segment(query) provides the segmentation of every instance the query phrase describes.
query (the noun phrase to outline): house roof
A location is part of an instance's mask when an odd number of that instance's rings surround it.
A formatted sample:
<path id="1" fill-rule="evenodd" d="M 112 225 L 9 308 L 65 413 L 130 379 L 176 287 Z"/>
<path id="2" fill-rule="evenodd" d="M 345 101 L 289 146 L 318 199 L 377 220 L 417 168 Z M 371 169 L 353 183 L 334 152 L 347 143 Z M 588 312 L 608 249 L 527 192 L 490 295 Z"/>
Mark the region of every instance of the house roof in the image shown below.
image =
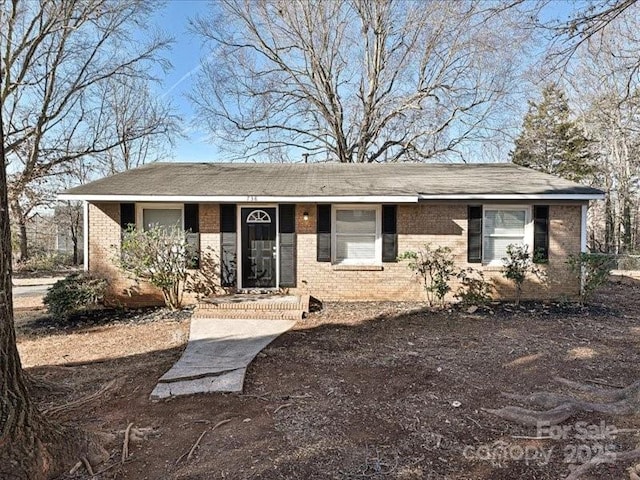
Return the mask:
<path id="1" fill-rule="evenodd" d="M 603 198 L 603 191 L 509 163 L 473 164 L 421 163 L 355 164 L 324 163 L 300 164 L 232 163 L 153 163 L 67 190 L 59 195 L 59 199 L 99 201 L 274 201 L 414 202 L 430 199 L 531 199 L 584 200 Z"/>

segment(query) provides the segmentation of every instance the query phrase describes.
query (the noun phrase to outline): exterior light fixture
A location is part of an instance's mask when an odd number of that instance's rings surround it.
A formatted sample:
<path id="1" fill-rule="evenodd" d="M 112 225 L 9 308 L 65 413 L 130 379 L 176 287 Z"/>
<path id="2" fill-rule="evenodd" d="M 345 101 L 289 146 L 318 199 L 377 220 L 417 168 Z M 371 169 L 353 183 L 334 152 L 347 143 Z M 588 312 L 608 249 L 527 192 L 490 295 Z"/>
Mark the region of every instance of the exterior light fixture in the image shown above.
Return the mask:
<path id="1" fill-rule="evenodd" d="M 303 219 L 304 221 L 308 221 L 309 219 L 309 213 L 306 211 L 304 211 L 303 214 Z"/>

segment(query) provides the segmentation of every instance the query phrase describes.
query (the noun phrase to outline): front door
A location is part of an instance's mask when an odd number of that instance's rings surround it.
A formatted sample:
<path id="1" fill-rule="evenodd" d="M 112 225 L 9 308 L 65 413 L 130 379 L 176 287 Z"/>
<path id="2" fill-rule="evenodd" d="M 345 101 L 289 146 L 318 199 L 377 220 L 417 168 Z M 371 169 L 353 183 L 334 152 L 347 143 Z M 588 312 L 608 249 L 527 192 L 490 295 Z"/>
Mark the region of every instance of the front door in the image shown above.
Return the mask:
<path id="1" fill-rule="evenodd" d="M 241 208 L 241 226 L 242 284 L 242 288 L 271 288 L 276 286 L 276 208 Z"/>

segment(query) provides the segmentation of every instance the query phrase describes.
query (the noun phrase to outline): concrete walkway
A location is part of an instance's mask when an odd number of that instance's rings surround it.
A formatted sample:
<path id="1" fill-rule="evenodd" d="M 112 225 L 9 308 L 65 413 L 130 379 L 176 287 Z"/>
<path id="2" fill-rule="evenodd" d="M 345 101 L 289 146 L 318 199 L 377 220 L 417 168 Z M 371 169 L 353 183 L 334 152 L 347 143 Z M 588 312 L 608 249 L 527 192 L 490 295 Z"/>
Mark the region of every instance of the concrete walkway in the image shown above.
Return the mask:
<path id="1" fill-rule="evenodd" d="M 296 322 L 289 320 L 225 319 L 192 318 L 189 341 L 181 357 L 171 369 L 164 374 L 151 394 L 151 399 L 159 399 L 177 396 L 211 392 L 241 392 L 247 367 L 257 354 L 276 338 L 294 326 Z"/>

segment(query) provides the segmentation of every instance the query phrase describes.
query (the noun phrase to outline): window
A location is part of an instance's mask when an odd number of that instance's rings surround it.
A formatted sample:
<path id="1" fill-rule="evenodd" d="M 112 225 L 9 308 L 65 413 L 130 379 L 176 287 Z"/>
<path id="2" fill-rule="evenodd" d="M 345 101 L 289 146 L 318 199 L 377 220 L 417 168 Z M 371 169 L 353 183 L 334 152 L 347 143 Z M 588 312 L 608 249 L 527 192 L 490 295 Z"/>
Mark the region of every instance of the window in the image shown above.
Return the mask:
<path id="1" fill-rule="evenodd" d="M 199 268 L 200 236 L 198 232 L 199 229 L 196 221 L 195 226 L 189 225 L 194 223 L 193 216 L 197 219 L 198 215 L 197 205 L 191 204 L 187 204 L 188 211 L 187 219 L 185 220 L 184 210 L 185 206 L 182 204 L 164 204 L 160 203 L 154 204 L 136 204 L 136 221 L 138 228 L 142 227 L 145 231 L 157 226 L 168 230 L 174 227 L 187 230 L 186 237 L 186 241 L 193 256 L 190 262 L 190 268 Z"/>
<path id="2" fill-rule="evenodd" d="M 177 226 L 181 228 L 183 227 L 183 209 L 182 205 L 161 205 L 155 206 L 145 205 L 141 205 L 138 214 L 138 220 L 143 229 L 147 230 L 154 226 L 159 226 L 168 229 Z"/>
<path id="3" fill-rule="evenodd" d="M 255 210 L 250 212 L 246 219 L 246 223 L 271 223 L 272 221 L 270 215 L 263 210 Z"/>
<path id="4" fill-rule="evenodd" d="M 333 249 L 333 259 L 334 263 L 355 264 L 374 264 L 381 263 L 380 218 L 380 207 L 334 207 Z"/>
<path id="5" fill-rule="evenodd" d="M 488 264 L 501 264 L 503 258 L 507 256 L 506 249 L 511 244 L 526 244 L 531 246 L 530 207 L 513 207 L 501 206 L 499 207 L 484 207 L 483 216 L 483 263 Z"/>

